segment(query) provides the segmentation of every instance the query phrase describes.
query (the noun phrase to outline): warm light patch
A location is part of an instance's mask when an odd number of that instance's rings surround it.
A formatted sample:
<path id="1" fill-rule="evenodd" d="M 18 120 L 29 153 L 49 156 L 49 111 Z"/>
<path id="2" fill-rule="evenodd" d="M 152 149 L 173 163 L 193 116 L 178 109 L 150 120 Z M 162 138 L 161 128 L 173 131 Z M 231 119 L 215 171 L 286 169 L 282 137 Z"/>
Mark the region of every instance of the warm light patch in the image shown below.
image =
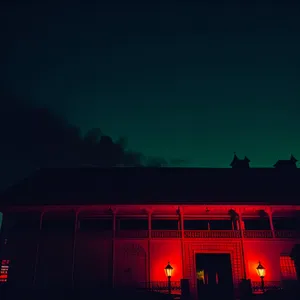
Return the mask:
<path id="1" fill-rule="evenodd" d="M 150 267 L 151 273 L 151 281 L 167 281 L 167 277 L 165 272 L 165 268 L 169 261 L 173 269 L 172 276 L 172 281 L 179 281 L 182 277 L 182 271 L 181 264 L 182 260 L 181 253 L 180 241 L 174 241 L 169 240 L 168 242 L 156 241 L 151 242 L 151 263 Z"/>
<path id="2" fill-rule="evenodd" d="M 204 283 L 204 270 L 200 270 L 200 271 L 196 273 L 197 279 L 203 281 Z"/>
<path id="3" fill-rule="evenodd" d="M 280 256 L 280 268 L 281 276 L 282 280 L 297 280 L 297 275 L 296 271 L 295 264 L 291 257 L 286 255 L 282 255 L 284 256 Z"/>
<path id="4" fill-rule="evenodd" d="M 266 270 L 261 263 L 260 261 L 256 269 L 257 273 L 259 277 L 264 278 L 266 273 Z"/>

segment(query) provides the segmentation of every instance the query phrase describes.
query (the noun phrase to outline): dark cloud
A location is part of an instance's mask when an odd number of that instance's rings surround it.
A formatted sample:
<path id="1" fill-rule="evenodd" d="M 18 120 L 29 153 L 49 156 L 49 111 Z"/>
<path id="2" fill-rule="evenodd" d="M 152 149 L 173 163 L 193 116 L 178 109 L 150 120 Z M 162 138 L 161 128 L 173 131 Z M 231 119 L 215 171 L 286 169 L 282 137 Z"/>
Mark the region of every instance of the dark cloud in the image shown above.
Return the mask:
<path id="1" fill-rule="evenodd" d="M 27 175 L 34 169 L 43 167 L 70 166 L 97 166 L 102 167 L 125 166 L 153 166 L 157 167 L 166 166 L 167 162 L 161 158 L 147 158 L 141 153 L 133 151 L 127 148 L 127 138 L 120 138 L 115 141 L 109 136 L 105 135 L 99 128 L 94 128 L 90 130 L 84 135 L 81 134 L 79 128 L 70 124 L 64 119 L 49 110 L 45 108 L 37 107 L 33 102 L 26 99 L 22 99 L 6 91 L 1 90 L 1 116 L 0 120 L 1 136 L 1 148 L 0 150 L 2 167 L 0 175 L 1 181 L 0 188 L 21 176 Z"/>

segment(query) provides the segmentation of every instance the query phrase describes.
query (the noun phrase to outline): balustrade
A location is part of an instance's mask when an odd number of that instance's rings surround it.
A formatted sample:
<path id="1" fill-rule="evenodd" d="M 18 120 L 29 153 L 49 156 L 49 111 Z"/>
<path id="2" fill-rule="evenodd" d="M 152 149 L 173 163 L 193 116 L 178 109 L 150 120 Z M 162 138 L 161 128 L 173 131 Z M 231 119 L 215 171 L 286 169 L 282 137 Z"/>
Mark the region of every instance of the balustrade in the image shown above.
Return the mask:
<path id="1" fill-rule="evenodd" d="M 241 236 L 241 232 L 236 230 L 188 230 L 184 231 L 184 237 L 187 238 L 240 238 Z"/>
<path id="2" fill-rule="evenodd" d="M 119 238 L 148 238 L 149 236 L 149 231 L 147 230 L 120 230 L 116 231 L 116 237 Z"/>
<path id="3" fill-rule="evenodd" d="M 281 285 L 283 284 L 279 281 L 265 281 L 264 284 L 264 289 L 265 291 L 274 290 L 278 290 L 282 289 Z M 252 292 L 254 293 L 258 293 L 262 292 L 261 289 L 261 281 L 252 281 L 251 284 L 252 288 Z"/>
<path id="4" fill-rule="evenodd" d="M 278 238 L 300 238 L 300 232 L 296 231 L 286 231 L 288 230 L 282 231 L 277 231 L 276 229 L 275 233 L 275 237 Z"/>
<path id="5" fill-rule="evenodd" d="M 181 238 L 181 231 L 177 230 L 152 230 L 151 235 L 152 238 Z"/>
<path id="6" fill-rule="evenodd" d="M 271 230 L 244 230 L 241 232 L 240 230 L 184 230 L 184 238 L 191 239 L 197 239 L 214 238 L 212 239 L 225 238 L 232 239 L 241 238 L 243 232 L 243 237 L 246 239 L 269 239 L 273 238 L 284 239 L 300 239 L 300 232 L 294 231 L 274 231 L 274 237 Z M 164 238 L 182 238 L 182 230 L 150 230 L 152 231 L 144 230 L 116 230 L 115 235 L 116 238 L 140 238 L 142 239 L 150 237 L 150 231 L 151 233 L 151 238 L 157 239 Z M 100 237 L 109 238 L 113 237 L 113 230 L 107 231 L 98 231 L 97 234 Z"/>
<path id="7" fill-rule="evenodd" d="M 273 235 L 271 230 L 244 230 L 243 233 L 243 237 L 246 238 L 259 238 L 257 239 L 263 238 L 261 239 L 269 238 L 273 238 Z"/>
<path id="8" fill-rule="evenodd" d="M 155 292 L 168 293 L 168 282 L 166 281 L 153 281 L 155 282 L 150 282 L 140 283 L 141 289 L 149 290 L 150 291 Z M 171 281 L 171 292 L 172 294 L 176 294 L 181 292 L 181 285 L 180 281 Z"/>

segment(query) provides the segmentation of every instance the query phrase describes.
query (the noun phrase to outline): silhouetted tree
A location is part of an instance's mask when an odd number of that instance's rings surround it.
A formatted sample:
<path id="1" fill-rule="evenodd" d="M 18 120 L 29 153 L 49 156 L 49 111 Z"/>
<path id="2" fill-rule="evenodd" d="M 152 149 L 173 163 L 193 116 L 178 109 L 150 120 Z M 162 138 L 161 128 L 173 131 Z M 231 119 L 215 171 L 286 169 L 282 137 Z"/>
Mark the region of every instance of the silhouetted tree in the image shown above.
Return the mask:
<path id="1" fill-rule="evenodd" d="M 168 164 L 166 160 L 162 158 L 156 157 L 152 157 L 147 159 L 147 166 L 150 167 L 166 167 Z"/>
<path id="2" fill-rule="evenodd" d="M 64 119 L 47 109 L 38 107 L 26 99 L 22 99 L 2 90 L 0 91 L 1 113 L 0 121 L 1 135 L 0 160 L 1 164 L 2 176 L 8 176 L 8 169 L 13 174 L 24 169 L 24 174 L 20 174 L 21 177 L 28 175 L 33 169 L 43 167 L 92 165 L 102 167 L 125 166 L 164 166 L 167 164 L 165 160 L 159 158 L 151 159 L 147 159 L 143 154 L 127 149 L 127 140 L 123 137 L 114 142 L 111 137 L 106 135 L 98 128 L 90 129 L 83 137 L 80 133 L 79 128 L 70 124 Z"/>

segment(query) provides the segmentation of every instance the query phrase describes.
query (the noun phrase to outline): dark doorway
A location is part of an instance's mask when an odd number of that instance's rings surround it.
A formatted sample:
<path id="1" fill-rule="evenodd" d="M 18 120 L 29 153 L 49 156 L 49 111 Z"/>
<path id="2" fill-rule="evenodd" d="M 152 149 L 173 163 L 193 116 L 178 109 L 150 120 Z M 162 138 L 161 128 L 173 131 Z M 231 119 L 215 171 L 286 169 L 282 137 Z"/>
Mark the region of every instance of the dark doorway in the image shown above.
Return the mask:
<path id="1" fill-rule="evenodd" d="M 196 254 L 196 263 L 198 298 L 203 300 L 210 299 L 233 299 L 233 284 L 231 262 L 230 258 L 230 254 Z"/>

